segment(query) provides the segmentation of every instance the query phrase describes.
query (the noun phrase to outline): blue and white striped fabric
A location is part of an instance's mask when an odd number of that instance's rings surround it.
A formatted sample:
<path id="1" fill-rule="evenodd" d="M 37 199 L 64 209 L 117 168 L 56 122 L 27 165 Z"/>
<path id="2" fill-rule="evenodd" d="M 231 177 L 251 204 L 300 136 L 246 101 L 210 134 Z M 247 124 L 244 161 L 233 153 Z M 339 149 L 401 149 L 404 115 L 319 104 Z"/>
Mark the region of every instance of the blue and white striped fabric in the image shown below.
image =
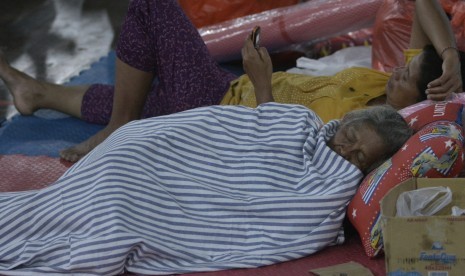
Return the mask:
<path id="1" fill-rule="evenodd" d="M 72 272 L 76 275 L 113 275 L 127 271 L 146 274 L 167 274 L 246 267 L 257 267 L 302 257 L 343 240 L 341 229 L 347 203 L 354 194 L 362 175 L 359 170 L 327 147 L 326 142 L 335 132 L 339 123 L 334 121 L 324 126 L 314 113 L 302 106 L 267 103 L 255 109 L 237 106 L 216 106 L 196 109 L 172 115 L 136 121 L 123 126 L 93 151 L 67 171 L 54 185 L 41 190 L 0 194 L 0 275 L 48 275 Z"/>

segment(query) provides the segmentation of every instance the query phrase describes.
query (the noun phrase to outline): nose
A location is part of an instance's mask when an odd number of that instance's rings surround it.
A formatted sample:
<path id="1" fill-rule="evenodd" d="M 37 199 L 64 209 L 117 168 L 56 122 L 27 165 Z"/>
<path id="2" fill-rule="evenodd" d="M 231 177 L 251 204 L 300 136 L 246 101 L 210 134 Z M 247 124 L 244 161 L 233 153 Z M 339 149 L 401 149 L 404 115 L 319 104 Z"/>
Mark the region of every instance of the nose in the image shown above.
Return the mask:
<path id="1" fill-rule="evenodd" d="M 405 70 L 405 66 L 399 66 L 401 67 L 396 67 L 393 69 L 393 73 L 394 79 L 398 80 L 404 71 Z"/>

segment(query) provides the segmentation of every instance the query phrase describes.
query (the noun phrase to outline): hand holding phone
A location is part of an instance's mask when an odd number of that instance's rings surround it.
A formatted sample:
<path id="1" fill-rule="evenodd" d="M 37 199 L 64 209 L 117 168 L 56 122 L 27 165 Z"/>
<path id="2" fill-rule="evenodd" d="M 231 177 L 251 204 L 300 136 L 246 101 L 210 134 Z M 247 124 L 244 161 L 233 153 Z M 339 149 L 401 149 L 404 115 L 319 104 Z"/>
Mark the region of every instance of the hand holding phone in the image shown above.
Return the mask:
<path id="1" fill-rule="evenodd" d="M 256 26 L 252 31 L 251 36 L 252 41 L 255 48 L 258 49 L 260 46 L 260 28 L 261 30 L 260 26 Z"/>

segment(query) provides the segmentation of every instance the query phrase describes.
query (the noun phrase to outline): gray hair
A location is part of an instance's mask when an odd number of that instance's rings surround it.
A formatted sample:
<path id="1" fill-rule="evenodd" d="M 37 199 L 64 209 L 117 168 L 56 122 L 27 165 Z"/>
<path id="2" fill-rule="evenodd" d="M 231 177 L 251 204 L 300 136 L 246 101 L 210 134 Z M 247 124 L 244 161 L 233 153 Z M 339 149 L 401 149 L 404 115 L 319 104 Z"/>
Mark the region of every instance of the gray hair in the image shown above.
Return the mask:
<path id="1" fill-rule="evenodd" d="M 370 165 L 365 174 L 380 166 L 385 161 L 394 155 L 405 143 L 412 135 L 413 131 L 399 113 L 393 108 L 387 105 L 381 105 L 359 110 L 352 111 L 346 114 L 342 120 L 341 124 L 354 125 L 361 125 L 370 126 L 382 139 L 384 141 L 385 151 L 381 160 Z"/>

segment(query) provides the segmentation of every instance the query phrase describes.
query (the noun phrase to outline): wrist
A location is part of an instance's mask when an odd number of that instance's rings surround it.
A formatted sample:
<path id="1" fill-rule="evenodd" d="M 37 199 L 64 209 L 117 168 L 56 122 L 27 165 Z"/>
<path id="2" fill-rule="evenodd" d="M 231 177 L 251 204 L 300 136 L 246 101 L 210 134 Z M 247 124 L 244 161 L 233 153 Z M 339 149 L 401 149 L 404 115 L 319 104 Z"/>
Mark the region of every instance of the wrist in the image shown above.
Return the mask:
<path id="1" fill-rule="evenodd" d="M 448 46 L 444 48 L 441 51 L 440 55 L 443 60 L 444 60 L 451 57 L 453 58 L 457 58 L 458 56 L 458 49 L 454 46 Z"/>
<path id="2" fill-rule="evenodd" d="M 264 85 L 262 86 L 258 86 L 254 87 L 255 95 L 257 101 L 257 105 L 266 102 L 274 101 L 272 93 L 272 90 L 271 85 Z"/>
<path id="3" fill-rule="evenodd" d="M 272 86 L 271 84 L 271 80 L 267 80 L 265 81 L 262 80 L 258 81 L 252 82 L 254 88 L 258 91 L 271 91 Z"/>

